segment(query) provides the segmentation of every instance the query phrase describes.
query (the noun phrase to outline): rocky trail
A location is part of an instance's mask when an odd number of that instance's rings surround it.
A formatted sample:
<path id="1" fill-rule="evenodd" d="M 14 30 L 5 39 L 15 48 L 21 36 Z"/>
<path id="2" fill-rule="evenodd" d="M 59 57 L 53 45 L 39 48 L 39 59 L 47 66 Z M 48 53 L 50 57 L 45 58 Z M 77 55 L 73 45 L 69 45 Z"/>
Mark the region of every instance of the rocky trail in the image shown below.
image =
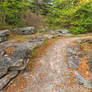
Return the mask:
<path id="1" fill-rule="evenodd" d="M 85 89 L 83 85 L 79 83 L 78 79 L 75 78 L 75 74 L 73 73 L 72 69 L 71 69 L 68 67 L 66 53 L 67 55 L 67 48 L 68 44 L 72 44 L 72 41 L 82 38 L 91 38 L 91 36 L 88 37 L 74 37 L 59 39 L 57 40 L 47 48 L 46 49 L 46 53 L 43 54 L 43 56 L 36 59 L 34 69 L 33 67 L 32 71 L 29 69 L 27 69 L 18 76 L 15 80 L 9 87 L 4 90 L 4 92 L 92 92 L 92 91 L 86 88 Z M 30 63 L 27 68 L 30 67 Z"/>

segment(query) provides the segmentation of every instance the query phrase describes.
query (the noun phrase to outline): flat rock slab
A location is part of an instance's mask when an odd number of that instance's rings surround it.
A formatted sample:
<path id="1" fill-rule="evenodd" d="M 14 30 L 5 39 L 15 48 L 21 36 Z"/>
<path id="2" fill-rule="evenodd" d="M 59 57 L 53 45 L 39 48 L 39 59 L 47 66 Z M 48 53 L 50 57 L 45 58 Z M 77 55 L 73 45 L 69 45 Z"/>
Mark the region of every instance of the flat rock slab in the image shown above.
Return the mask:
<path id="1" fill-rule="evenodd" d="M 26 41 L 23 43 L 21 44 L 23 45 L 30 49 L 32 51 L 34 48 L 39 46 L 42 45 L 47 38 L 45 37 L 37 37 L 39 38 L 35 37 L 37 38 L 33 38 L 27 41 Z"/>
<path id="2" fill-rule="evenodd" d="M 63 29 L 62 30 L 58 30 L 52 31 L 53 30 L 48 30 L 47 33 L 54 35 L 56 36 L 54 37 L 59 37 L 68 36 L 72 36 L 72 34 L 67 31 L 69 30 Z"/>
<path id="3" fill-rule="evenodd" d="M 8 86 L 8 84 L 12 79 L 18 75 L 18 71 L 10 71 L 8 74 L 1 79 L 0 80 L 0 90 L 3 89 L 7 84 Z"/>
<path id="4" fill-rule="evenodd" d="M 15 33 L 21 35 L 31 35 L 35 33 L 36 33 L 36 31 L 35 27 L 25 27 L 21 28 L 16 28 L 12 31 Z"/>
<path id="5" fill-rule="evenodd" d="M 68 46 L 68 50 L 66 51 L 68 51 L 67 55 L 68 59 L 67 57 L 68 61 L 68 66 L 73 69 L 75 74 L 76 74 L 76 78 L 78 78 L 82 85 L 83 83 L 84 87 L 92 89 L 92 39 L 83 39 L 81 40 L 76 40 L 74 45 L 70 46 Z"/>
<path id="6" fill-rule="evenodd" d="M 42 37 L 38 38 L 34 38 L 29 40 L 30 45 L 31 49 L 35 48 L 35 47 L 39 46 L 44 43 L 44 41 L 47 39 L 45 38 Z"/>
<path id="7" fill-rule="evenodd" d="M 0 30 L 0 42 L 3 42 L 7 40 L 9 36 L 10 31 L 8 30 Z"/>

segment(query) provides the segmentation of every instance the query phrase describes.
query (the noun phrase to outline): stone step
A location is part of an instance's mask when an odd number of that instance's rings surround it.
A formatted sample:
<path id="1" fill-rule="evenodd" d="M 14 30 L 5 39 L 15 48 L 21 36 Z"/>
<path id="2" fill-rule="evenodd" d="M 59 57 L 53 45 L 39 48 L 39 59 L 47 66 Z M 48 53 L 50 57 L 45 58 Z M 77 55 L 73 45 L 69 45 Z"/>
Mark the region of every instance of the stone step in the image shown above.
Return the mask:
<path id="1" fill-rule="evenodd" d="M 10 32 L 9 30 L 0 30 L 0 43 L 6 41 L 8 39 Z"/>

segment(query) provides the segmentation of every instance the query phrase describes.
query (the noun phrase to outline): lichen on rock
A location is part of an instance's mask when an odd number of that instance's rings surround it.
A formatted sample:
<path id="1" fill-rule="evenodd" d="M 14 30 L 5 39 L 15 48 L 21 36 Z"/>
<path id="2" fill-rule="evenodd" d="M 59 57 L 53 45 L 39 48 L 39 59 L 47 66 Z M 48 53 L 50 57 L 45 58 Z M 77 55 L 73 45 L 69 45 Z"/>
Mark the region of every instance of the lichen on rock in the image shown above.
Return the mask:
<path id="1" fill-rule="evenodd" d="M 73 70 L 76 75 L 76 79 L 77 77 L 82 84 L 83 82 L 84 87 L 91 88 L 92 88 L 92 39 L 81 39 L 83 40 L 79 39 L 77 40 L 76 40 L 72 46 L 68 46 L 68 53 L 67 51 L 68 55 L 67 53 L 68 61 L 68 65 L 72 70 L 73 68 Z"/>

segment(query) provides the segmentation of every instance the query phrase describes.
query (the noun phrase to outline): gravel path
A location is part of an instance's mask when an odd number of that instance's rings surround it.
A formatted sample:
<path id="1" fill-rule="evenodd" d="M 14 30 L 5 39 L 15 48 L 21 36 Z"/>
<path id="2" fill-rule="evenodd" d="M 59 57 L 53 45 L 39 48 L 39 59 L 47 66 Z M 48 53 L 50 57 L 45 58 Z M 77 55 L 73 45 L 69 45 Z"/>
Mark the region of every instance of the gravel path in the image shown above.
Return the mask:
<path id="1" fill-rule="evenodd" d="M 78 39 L 78 36 L 77 38 L 73 37 L 75 38 L 70 38 L 60 39 L 58 40 L 49 47 L 46 52 L 44 56 L 37 60 L 35 68 L 34 67 L 33 71 L 25 72 L 19 76 L 20 78 L 20 80 L 14 80 L 18 82 L 14 82 L 6 91 L 3 92 L 92 92 L 88 90 L 78 83 L 78 79 L 77 81 L 74 77 L 75 76 L 72 71 L 72 70 L 68 68 L 66 57 L 66 52 L 67 48 L 66 50 L 67 45 L 72 43 L 72 41 Z"/>

